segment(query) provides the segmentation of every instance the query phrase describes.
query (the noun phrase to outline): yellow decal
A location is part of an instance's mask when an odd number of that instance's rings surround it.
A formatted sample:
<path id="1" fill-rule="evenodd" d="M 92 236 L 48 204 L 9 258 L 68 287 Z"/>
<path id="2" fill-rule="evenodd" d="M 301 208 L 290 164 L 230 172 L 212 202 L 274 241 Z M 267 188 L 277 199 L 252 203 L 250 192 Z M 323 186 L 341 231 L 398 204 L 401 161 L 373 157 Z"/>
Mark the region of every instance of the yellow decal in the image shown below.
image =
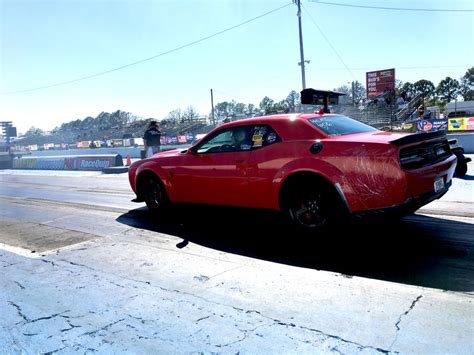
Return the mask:
<path id="1" fill-rule="evenodd" d="M 448 130 L 451 131 L 457 131 L 466 130 L 466 126 L 467 118 L 463 118 L 465 117 L 461 118 L 448 118 Z"/>
<path id="2" fill-rule="evenodd" d="M 252 137 L 253 145 L 254 147 L 258 147 L 263 145 L 263 134 L 254 134 Z"/>

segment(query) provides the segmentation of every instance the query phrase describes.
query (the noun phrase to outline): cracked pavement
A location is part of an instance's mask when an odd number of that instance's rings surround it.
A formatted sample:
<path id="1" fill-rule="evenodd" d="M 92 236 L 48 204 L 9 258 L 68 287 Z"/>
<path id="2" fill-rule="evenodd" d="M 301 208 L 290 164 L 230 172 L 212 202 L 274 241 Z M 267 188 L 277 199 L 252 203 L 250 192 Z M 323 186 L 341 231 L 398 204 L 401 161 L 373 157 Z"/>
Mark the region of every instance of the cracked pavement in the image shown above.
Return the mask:
<path id="1" fill-rule="evenodd" d="M 347 278 L 335 274 L 272 264 L 243 257 L 220 257 L 210 250 L 211 259 L 203 257 L 201 247 L 195 246 L 193 252 L 183 254 L 164 249 L 159 252 L 145 241 L 124 243 L 105 237 L 81 244 L 81 248 L 73 248 L 39 258 L 26 258 L 7 252 L 0 252 L 0 257 L 3 261 L 0 302 L 0 342 L 7 353 L 130 352 L 134 353 L 171 352 L 226 352 L 285 353 L 289 352 L 348 353 L 473 353 L 472 295 L 407 286 L 355 277 Z"/>

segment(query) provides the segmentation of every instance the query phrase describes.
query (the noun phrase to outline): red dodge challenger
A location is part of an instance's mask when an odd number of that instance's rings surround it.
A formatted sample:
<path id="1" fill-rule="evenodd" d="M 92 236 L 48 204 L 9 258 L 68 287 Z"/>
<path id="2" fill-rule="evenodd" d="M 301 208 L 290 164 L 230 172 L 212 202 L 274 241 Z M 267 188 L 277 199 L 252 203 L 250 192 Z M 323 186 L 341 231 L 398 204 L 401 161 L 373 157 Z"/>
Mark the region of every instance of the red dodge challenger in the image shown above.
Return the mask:
<path id="1" fill-rule="evenodd" d="M 374 212 L 385 212 L 410 213 L 445 194 L 450 186 L 456 165 L 456 158 L 451 151 L 444 132 L 412 134 L 384 132 L 345 116 L 329 114 L 285 114 L 234 121 L 217 127 L 188 149 L 157 153 L 153 157 L 136 162 L 130 167 L 129 178 L 131 186 L 137 197 L 134 201 L 145 202 L 150 210 L 159 210 L 171 203 L 192 203 L 248 207 L 278 210 L 288 215 L 295 224 L 304 228 L 317 229 L 344 215 L 362 215 Z"/>

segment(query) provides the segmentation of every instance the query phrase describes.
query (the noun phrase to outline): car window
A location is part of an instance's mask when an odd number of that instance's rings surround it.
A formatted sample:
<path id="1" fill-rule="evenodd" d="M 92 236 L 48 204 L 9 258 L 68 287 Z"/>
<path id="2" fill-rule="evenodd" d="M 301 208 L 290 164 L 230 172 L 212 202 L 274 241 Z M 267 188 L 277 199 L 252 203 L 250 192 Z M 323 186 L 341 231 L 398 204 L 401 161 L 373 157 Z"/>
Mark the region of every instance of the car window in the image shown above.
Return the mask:
<path id="1" fill-rule="evenodd" d="M 252 147 L 252 141 L 251 139 L 253 130 L 253 126 L 238 126 L 218 132 L 207 140 L 205 141 L 196 148 L 196 152 L 199 154 L 204 153 L 220 153 L 225 152 L 246 151 L 250 151 Z"/>
<path id="2" fill-rule="evenodd" d="M 233 127 L 216 133 L 197 146 L 196 151 L 198 154 L 207 153 L 220 153 L 225 152 L 248 151 L 276 143 L 281 141 L 281 139 L 271 127 L 267 125 L 246 125 L 244 126 Z"/>
<path id="3" fill-rule="evenodd" d="M 270 126 L 266 125 L 258 125 L 253 127 L 252 140 L 252 149 L 256 149 L 270 145 L 281 141 L 281 138 L 277 134 Z"/>
<path id="4" fill-rule="evenodd" d="M 218 152 L 222 146 L 226 145 L 230 145 L 232 142 L 231 130 L 226 130 L 212 136 L 207 140 L 198 145 L 196 152 L 199 153 L 205 153 Z"/>
<path id="5" fill-rule="evenodd" d="M 308 121 L 313 125 L 325 133 L 331 136 L 335 136 L 352 134 L 359 133 L 378 131 L 377 129 L 373 127 L 360 122 L 346 116 L 340 115 L 336 115 L 334 116 L 330 116 L 318 117 L 310 118 Z"/>

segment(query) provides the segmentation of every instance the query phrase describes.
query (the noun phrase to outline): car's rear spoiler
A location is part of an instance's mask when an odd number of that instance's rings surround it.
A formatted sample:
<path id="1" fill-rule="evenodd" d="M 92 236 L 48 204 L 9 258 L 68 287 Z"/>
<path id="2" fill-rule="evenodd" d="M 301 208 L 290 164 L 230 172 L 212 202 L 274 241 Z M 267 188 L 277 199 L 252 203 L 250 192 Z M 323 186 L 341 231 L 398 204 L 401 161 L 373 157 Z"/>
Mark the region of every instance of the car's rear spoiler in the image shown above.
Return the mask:
<path id="1" fill-rule="evenodd" d="M 443 131 L 436 131 L 432 132 L 427 132 L 412 134 L 397 139 L 389 142 L 392 144 L 397 145 L 399 146 L 418 142 L 429 140 L 437 138 L 446 137 L 446 133 Z"/>

